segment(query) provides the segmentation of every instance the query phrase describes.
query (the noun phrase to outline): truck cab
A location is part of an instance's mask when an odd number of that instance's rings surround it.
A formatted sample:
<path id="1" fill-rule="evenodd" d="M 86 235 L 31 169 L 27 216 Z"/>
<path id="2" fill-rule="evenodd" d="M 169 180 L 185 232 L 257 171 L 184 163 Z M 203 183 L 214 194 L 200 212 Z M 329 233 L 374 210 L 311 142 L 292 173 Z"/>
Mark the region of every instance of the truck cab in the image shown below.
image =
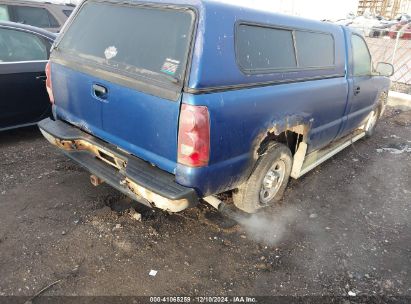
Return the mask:
<path id="1" fill-rule="evenodd" d="M 45 137 L 67 155 L 90 171 L 95 185 L 104 182 L 149 206 L 177 212 L 196 205 L 201 197 L 210 202 L 219 193 L 232 191 L 235 205 L 246 212 L 254 212 L 280 200 L 290 177 L 298 178 L 354 141 L 371 134 L 377 120 L 383 112 L 393 66 L 381 63 L 375 71 L 364 38 L 345 27 L 205 0 L 177 0 L 165 5 L 162 1 L 109 1 L 87 0 L 77 7 L 55 44 L 46 71 L 48 76 L 47 87 L 53 107 L 53 118 L 40 122 L 39 126 Z"/>

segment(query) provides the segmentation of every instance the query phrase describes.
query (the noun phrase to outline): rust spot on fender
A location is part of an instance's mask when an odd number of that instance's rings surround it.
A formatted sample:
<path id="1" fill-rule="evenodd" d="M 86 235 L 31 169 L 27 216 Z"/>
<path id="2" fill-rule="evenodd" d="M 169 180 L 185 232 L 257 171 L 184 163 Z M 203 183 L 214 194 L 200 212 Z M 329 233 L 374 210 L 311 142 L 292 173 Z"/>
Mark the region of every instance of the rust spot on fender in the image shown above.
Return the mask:
<path id="1" fill-rule="evenodd" d="M 308 115 L 295 115 L 293 116 L 289 116 L 281 122 L 275 122 L 271 124 L 268 128 L 260 132 L 255 141 L 253 155 L 254 159 L 257 160 L 260 156 L 258 152 L 262 144 L 265 140 L 271 136 L 279 136 L 283 133 L 288 131 L 296 133 L 302 136 L 302 140 L 300 141 L 307 143 L 309 133 L 312 127 L 313 119 L 308 118 Z"/>

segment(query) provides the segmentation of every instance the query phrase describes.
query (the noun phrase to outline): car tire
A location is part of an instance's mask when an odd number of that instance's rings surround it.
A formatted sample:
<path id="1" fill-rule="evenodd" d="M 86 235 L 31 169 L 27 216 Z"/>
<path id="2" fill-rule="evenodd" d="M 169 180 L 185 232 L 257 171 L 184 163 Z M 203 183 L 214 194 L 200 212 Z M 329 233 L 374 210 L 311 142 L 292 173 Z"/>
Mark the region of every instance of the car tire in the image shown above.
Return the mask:
<path id="1" fill-rule="evenodd" d="M 233 193 L 233 200 L 236 207 L 248 213 L 255 213 L 262 208 L 273 205 L 282 198 L 288 183 L 292 167 L 292 155 L 290 149 L 286 146 L 279 143 L 271 142 L 268 145 L 264 154 L 258 159 L 253 172 L 247 181 L 236 190 Z"/>

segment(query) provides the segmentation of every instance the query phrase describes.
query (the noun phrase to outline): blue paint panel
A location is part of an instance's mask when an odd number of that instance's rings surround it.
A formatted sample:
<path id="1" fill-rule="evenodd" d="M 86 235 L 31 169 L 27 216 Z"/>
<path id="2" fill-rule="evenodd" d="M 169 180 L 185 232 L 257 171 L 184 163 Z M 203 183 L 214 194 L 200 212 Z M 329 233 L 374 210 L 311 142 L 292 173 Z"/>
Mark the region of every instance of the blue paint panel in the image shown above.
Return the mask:
<path id="1" fill-rule="evenodd" d="M 54 63 L 51 64 L 53 88 L 53 93 L 54 95 L 57 115 L 74 124 L 85 125 L 89 130 L 96 131 L 102 128 L 101 109 L 101 103 L 95 99 L 91 97 L 91 88 L 93 84 L 93 78 L 85 74 L 77 72 Z"/>
<path id="2" fill-rule="evenodd" d="M 329 143 L 336 137 L 341 125 L 346 105 L 346 98 L 348 89 L 345 77 L 332 79 L 287 84 L 210 94 L 198 95 L 184 94 L 183 103 L 195 105 L 205 105 L 209 108 L 211 123 L 211 139 L 210 164 L 208 168 L 198 169 L 189 169 L 182 166 L 177 167 L 177 181 L 185 186 L 196 187 L 202 194 L 212 194 L 235 187 L 247 177 L 247 170 L 253 166 L 253 153 L 256 148 L 256 139 L 265 133 L 275 125 L 281 126 L 288 122 L 291 124 L 296 123 L 312 124 L 309 146 L 310 150 L 317 149 Z"/>
<path id="3" fill-rule="evenodd" d="M 154 164 L 162 169 L 171 173 L 175 172 L 177 152 L 177 134 L 180 103 L 159 98 L 100 79 L 70 69 L 53 62 L 52 69 L 53 89 L 55 97 L 55 110 L 58 117 L 82 128 L 100 138 L 125 150 L 134 155 Z M 108 95 L 106 100 L 100 100 L 93 94 L 92 87 L 96 83 L 108 88 Z"/>
<path id="4" fill-rule="evenodd" d="M 177 153 L 177 137 L 178 121 L 180 106 L 180 102 L 171 101 L 139 92 L 134 90 L 105 82 L 104 83 L 109 89 L 109 95 L 107 101 L 102 106 L 103 128 L 107 135 L 104 138 L 111 143 L 119 146 L 137 156 L 144 159 L 169 172 L 173 173 L 176 167 Z"/>

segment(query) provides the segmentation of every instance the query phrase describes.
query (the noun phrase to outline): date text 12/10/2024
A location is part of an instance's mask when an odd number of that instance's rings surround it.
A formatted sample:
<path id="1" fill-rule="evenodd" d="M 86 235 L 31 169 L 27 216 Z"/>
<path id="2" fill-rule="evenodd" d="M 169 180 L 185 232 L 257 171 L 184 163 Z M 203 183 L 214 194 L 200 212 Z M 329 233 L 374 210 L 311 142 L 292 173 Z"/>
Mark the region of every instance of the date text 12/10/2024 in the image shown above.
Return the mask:
<path id="1" fill-rule="evenodd" d="M 150 297 L 150 303 L 257 303 L 256 298 L 252 297 L 245 297 L 241 296 L 233 297 L 215 297 L 207 296 L 201 297 Z"/>

